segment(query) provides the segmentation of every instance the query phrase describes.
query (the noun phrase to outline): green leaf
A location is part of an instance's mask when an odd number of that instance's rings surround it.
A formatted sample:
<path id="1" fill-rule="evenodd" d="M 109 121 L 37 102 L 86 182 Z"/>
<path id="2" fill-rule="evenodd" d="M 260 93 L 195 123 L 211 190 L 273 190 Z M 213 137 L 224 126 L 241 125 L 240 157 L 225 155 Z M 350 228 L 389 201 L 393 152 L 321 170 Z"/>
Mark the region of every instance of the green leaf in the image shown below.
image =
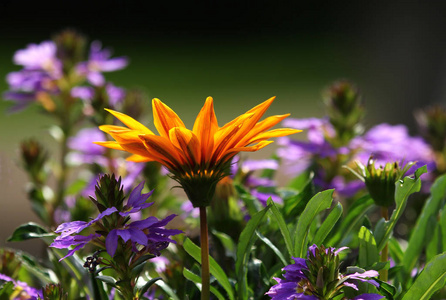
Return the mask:
<path id="1" fill-rule="evenodd" d="M 167 293 L 170 298 L 168 299 L 171 300 L 180 300 L 176 294 L 175 293 L 173 289 L 163 281 L 161 280 L 162 281 L 158 281 L 154 283 L 159 287 L 165 292 Z"/>
<path id="2" fill-rule="evenodd" d="M 162 279 L 161 277 L 157 277 L 155 278 L 154 278 L 150 280 L 140 289 L 138 294 L 141 296 L 145 294 L 150 287 L 157 281 Z"/>
<path id="3" fill-rule="evenodd" d="M 426 300 L 430 299 L 431 295 L 444 286 L 446 277 L 446 253 L 438 255 L 427 264 L 423 270 L 403 297 L 402 300 L 410 300 L 414 299 L 421 300 Z"/>
<path id="4" fill-rule="evenodd" d="M 195 274 L 189 270 L 185 268 L 183 270 L 183 274 L 185 278 L 195 283 L 195 284 L 200 291 L 201 291 L 201 277 Z M 214 287 L 212 286 L 210 286 L 210 291 L 220 300 L 225 300 L 224 296 Z"/>
<path id="5" fill-rule="evenodd" d="M 327 241 L 327 245 L 338 246 L 343 246 L 347 244 L 346 240 L 347 241 L 353 233 L 356 235 L 356 231 L 354 232 L 354 229 L 358 228 L 369 209 L 371 209 L 374 203 L 373 199 L 369 195 L 365 195 L 359 199 L 354 202 L 347 212 L 347 215 L 343 219 L 339 227 L 336 231 L 335 235 Z"/>
<path id="6" fill-rule="evenodd" d="M 280 231 L 284 240 L 286 247 L 288 251 L 288 259 L 289 257 L 290 259 L 293 254 L 293 244 L 291 236 L 287 226 L 282 215 L 270 197 L 267 202 L 267 204 L 271 206 L 270 209 L 269 213 L 273 216 L 277 223 Z M 286 262 L 285 265 L 287 265 Z"/>
<path id="7" fill-rule="evenodd" d="M 376 278 L 373 279 L 379 283 L 379 287 L 378 290 L 382 296 L 383 295 L 387 297 L 385 298 L 388 300 L 393 300 L 395 296 L 397 293 L 397 289 L 392 285 L 386 282 L 380 280 Z"/>
<path id="8" fill-rule="evenodd" d="M 402 261 L 402 270 L 403 274 L 402 283 L 405 283 L 409 277 L 412 270 L 415 266 L 423 249 L 428 243 L 432 236 L 432 228 L 429 226 L 433 217 L 435 218 L 446 195 L 446 175 L 443 175 L 435 181 L 431 188 L 431 195 L 425 204 L 415 226 L 412 231 L 413 232 L 409 240 L 409 242 Z"/>
<path id="9" fill-rule="evenodd" d="M 230 236 L 224 233 L 216 231 L 217 230 L 212 230 L 212 234 L 218 238 L 222 244 L 224 248 L 226 256 L 234 258 L 235 261 L 236 255 L 236 245 Z"/>
<path id="10" fill-rule="evenodd" d="M 113 277 L 104 275 L 99 275 L 101 276 L 96 276 L 95 278 L 113 287 L 114 287 L 118 286 L 116 285 L 116 281 Z"/>
<path id="11" fill-rule="evenodd" d="M 324 210 L 329 208 L 332 202 L 332 195 L 334 190 L 332 189 L 321 192 L 317 194 L 309 201 L 299 219 L 296 227 L 294 245 L 294 257 L 298 257 L 302 258 L 306 255 L 307 249 L 307 238 L 309 229 L 314 219 L 318 214 Z"/>
<path id="12" fill-rule="evenodd" d="M 329 233 L 330 233 L 341 216 L 343 212 L 343 208 L 341 204 L 337 202 L 337 204 L 323 222 L 317 231 L 315 236 L 313 239 L 312 244 L 321 245 L 322 245 Z"/>
<path id="13" fill-rule="evenodd" d="M 258 227 L 263 218 L 271 206 L 268 205 L 264 209 L 252 216 L 246 225 L 240 236 L 238 245 L 237 250 L 237 256 L 235 268 L 237 276 L 237 285 L 238 299 L 247 299 L 248 295 L 247 280 L 247 272 L 246 267 L 248 258 L 251 251 L 251 248 L 254 242 L 255 235 L 255 231 Z"/>
<path id="14" fill-rule="evenodd" d="M 427 167 L 423 166 L 416 170 L 413 178 L 408 176 L 407 176 L 402 180 L 396 182 L 395 185 L 396 189 L 395 194 L 396 207 L 389 221 L 384 222 L 384 231 L 382 235 L 375 235 L 378 250 L 381 251 L 384 247 L 389 239 L 398 220 L 402 215 L 407 202 L 408 197 L 412 194 L 419 191 L 421 187 L 421 183 L 420 176 L 427 172 Z"/>
<path id="15" fill-rule="evenodd" d="M 295 218 L 301 214 L 308 202 L 315 194 L 314 187 L 312 179 L 313 179 L 314 175 L 313 173 L 309 174 L 304 173 L 296 178 L 296 181 L 293 181 L 289 187 L 294 189 L 294 195 L 292 196 L 283 197 L 284 201 L 283 211 L 286 218 Z"/>
<path id="16" fill-rule="evenodd" d="M 227 292 L 229 299 L 233 300 L 234 296 L 232 287 L 224 271 L 213 258 L 209 255 L 210 268 L 210 272 L 216 279 L 225 290 Z M 190 240 L 191 239 L 186 238 L 183 244 L 185 251 L 194 258 L 197 262 L 201 264 L 201 249 Z"/>
<path id="17" fill-rule="evenodd" d="M 358 235 L 359 239 L 359 254 L 358 263 L 360 267 L 367 269 L 379 260 L 379 254 L 376 246 L 376 242 L 370 230 L 363 226 L 362 226 Z"/>
<path id="18" fill-rule="evenodd" d="M 41 238 L 45 237 L 54 236 L 54 234 L 52 233 L 48 233 L 48 232 L 45 228 L 38 224 L 33 222 L 28 222 L 30 223 L 23 224 L 16 228 L 12 235 L 6 240 L 10 242 L 17 241 L 22 241 L 37 238 Z"/>
<path id="19" fill-rule="evenodd" d="M 390 257 L 394 260 L 396 265 L 400 265 L 404 255 L 404 253 L 402 249 L 400 244 L 399 244 L 398 240 L 392 237 L 393 238 L 389 239 L 389 244 L 388 242 Z"/>
<path id="20" fill-rule="evenodd" d="M 260 233 L 256 230 L 256 235 L 277 255 L 283 264 L 285 266 L 289 264 L 283 255 L 280 251 L 269 239 L 265 237 Z"/>
<path id="21" fill-rule="evenodd" d="M 0 286 L 0 298 L 1 300 L 6 299 L 4 300 L 10 299 L 10 297 L 14 291 L 14 284 L 12 281 L 8 281 L 1 285 Z"/>

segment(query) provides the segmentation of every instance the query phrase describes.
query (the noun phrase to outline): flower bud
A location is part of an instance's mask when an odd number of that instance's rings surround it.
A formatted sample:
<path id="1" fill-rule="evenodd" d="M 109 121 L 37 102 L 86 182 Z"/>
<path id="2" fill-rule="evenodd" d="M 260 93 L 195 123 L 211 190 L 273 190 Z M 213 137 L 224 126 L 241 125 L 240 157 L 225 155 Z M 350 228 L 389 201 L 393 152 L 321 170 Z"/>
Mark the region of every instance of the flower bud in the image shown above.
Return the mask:
<path id="1" fill-rule="evenodd" d="M 99 211 L 102 212 L 108 208 L 114 207 L 120 211 L 123 206 L 123 202 L 125 198 L 122 185 L 121 184 L 121 177 L 118 179 L 116 179 L 114 174 L 110 175 L 106 174 L 99 178 L 96 186 L 95 187 L 95 191 L 96 199 L 90 196 L 90 200 L 97 206 Z"/>
<path id="2" fill-rule="evenodd" d="M 67 300 L 68 298 L 68 293 L 64 293 L 62 286 L 59 284 L 55 285 L 57 284 L 47 284 L 42 290 L 44 299 L 53 300 Z"/>
<path id="3" fill-rule="evenodd" d="M 412 162 L 405 165 L 405 167 L 401 169 L 398 162 L 386 163 L 385 166 L 375 167 L 375 162 L 371 156 L 365 169 L 364 167 L 365 174 L 364 178 L 367 190 L 377 206 L 388 207 L 395 203 L 395 183 L 401 179 L 410 167 L 411 167 L 416 163 Z"/>
<path id="4" fill-rule="evenodd" d="M 57 58 L 62 61 L 64 70 L 66 73 L 70 70 L 78 63 L 85 60 L 86 46 L 86 39 L 83 35 L 72 29 L 66 29 L 52 37 L 57 47 Z"/>
<path id="5" fill-rule="evenodd" d="M 29 139 L 21 142 L 21 154 L 25 170 L 29 173 L 33 180 L 39 183 L 44 183 L 46 176 L 44 172 L 44 166 L 47 161 L 48 157 L 48 153 L 38 141 L 34 139 Z"/>
<path id="6" fill-rule="evenodd" d="M 333 126 L 337 134 L 337 138 L 342 142 L 340 146 L 346 144 L 361 131 L 360 122 L 364 115 L 364 109 L 362 104 L 361 97 L 356 87 L 348 81 L 340 81 L 334 83 L 329 89 L 325 97 L 325 103 L 330 122 Z"/>

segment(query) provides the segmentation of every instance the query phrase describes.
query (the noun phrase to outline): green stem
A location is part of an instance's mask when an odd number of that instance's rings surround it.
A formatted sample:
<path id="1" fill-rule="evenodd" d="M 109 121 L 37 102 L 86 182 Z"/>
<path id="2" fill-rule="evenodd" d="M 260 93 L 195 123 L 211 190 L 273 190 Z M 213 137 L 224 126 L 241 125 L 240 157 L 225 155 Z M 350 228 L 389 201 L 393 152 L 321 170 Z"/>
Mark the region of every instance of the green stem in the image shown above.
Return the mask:
<path id="1" fill-rule="evenodd" d="M 210 300 L 210 279 L 209 256 L 209 250 L 208 231 L 207 222 L 206 207 L 200 207 L 200 229 L 201 251 L 201 257 L 202 279 L 202 283 L 201 300 Z"/>
<path id="2" fill-rule="evenodd" d="M 387 241 L 381 253 L 380 261 L 383 262 L 387 262 L 388 260 L 388 243 Z M 379 277 L 381 281 L 387 282 L 388 280 L 388 271 L 387 269 L 383 269 L 378 273 L 380 274 Z M 389 220 L 388 208 L 386 207 L 381 207 L 381 214 L 383 218 L 387 221 Z"/>

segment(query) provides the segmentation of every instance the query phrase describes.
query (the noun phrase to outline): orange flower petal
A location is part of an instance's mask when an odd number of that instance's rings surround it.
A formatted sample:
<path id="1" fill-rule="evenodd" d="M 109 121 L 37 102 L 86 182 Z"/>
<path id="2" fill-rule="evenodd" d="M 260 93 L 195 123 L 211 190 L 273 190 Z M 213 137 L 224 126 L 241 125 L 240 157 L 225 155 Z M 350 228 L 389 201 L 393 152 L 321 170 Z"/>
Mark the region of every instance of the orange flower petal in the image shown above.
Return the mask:
<path id="1" fill-rule="evenodd" d="M 142 132 L 141 133 L 148 134 L 152 134 L 154 133 L 142 124 L 132 118 L 131 117 L 119 112 L 108 109 L 105 109 L 117 118 L 123 123 L 131 129 L 134 130 Z M 112 125 L 107 125 L 110 126 Z"/>
<path id="2" fill-rule="evenodd" d="M 204 161 L 209 160 L 212 153 L 213 146 L 214 142 L 214 135 L 218 129 L 218 124 L 213 105 L 213 101 L 212 97 L 208 97 L 203 107 L 197 117 L 194 124 L 193 128 L 193 132 L 197 137 L 201 146 L 201 153 Z"/>
<path id="3" fill-rule="evenodd" d="M 276 137 L 280 137 L 289 135 L 303 131 L 301 130 L 286 128 L 281 128 L 279 129 L 272 130 L 265 132 L 261 133 L 257 135 L 250 140 L 249 140 L 248 144 L 251 144 L 271 138 Z"/>
<path id="4" fill-rule="evenodd" d="M 176 127 L 181 127 L 185 128 L 185 125 L 175 112 L 170 108 L 159 100 L 155 98 L 152 102 L 153 113 L 154 119 L 154 124 L 161 136 L 169 137 L 169 129 Z"/>
<path id="5" fill-rule="evenodd" d="M 185 162 L 183 158 L 179 155 L 177 148 L 176 149 L 168 138 L 162 136 L 150 135 L 140 135 L 139 137 L 142 141 L 148 152 L 157 161 L 165 165 L 169 168 L 173 170 L 181 170 Z"/>
<path id="6" fill-rule="evenodd" d="M 127 161 L 138 162 L 143 162 L 156 161 L 152 158 L 150 158 L 146 156 L 136 155 L 138 154 L 134 154 L 126 158 Z"/>
<path id="7" fill-rule="evenodd" d="M 92 142 L 95 144 L 108 148 L 118 150 L 124 150 L 120 145 L 120 144 L 114 141 L 104 141 L 102 142 Z"/>
<path id="8" fill-rule="evenodd" d="M 242 147 L 233 148 L 229 149 L 218 158 L 218 160 L 227 160 L 231 158 L 235 155 L 240 152 L 254 152 L 259 150 L 263 148 L 272 143 L 274 142 L 272 141 L 262 141 L 257 144 L 252 146 Z"/>
<path id="9" fill-rule="evenodd" d="M 111 131 L 129 131 L 129 128 L 120 126 L 110 125 L 102 125 L 98 127 L 100 130 L 106 133 L 109 133 Z"/>
<path id="10" fill-rule="evenodd" d="M 188 160 L 191 166 L 193 167 L 201 162 L 201 153 L 200 144 L 198 139 L 196 135 L 191 131 L 185 128 L 179 127 L 175 127 L 170 130 L 169 133 L 170 140 L 174 146 L 178 148 L 181 152 L 179 153 L 184 153 Z"/>

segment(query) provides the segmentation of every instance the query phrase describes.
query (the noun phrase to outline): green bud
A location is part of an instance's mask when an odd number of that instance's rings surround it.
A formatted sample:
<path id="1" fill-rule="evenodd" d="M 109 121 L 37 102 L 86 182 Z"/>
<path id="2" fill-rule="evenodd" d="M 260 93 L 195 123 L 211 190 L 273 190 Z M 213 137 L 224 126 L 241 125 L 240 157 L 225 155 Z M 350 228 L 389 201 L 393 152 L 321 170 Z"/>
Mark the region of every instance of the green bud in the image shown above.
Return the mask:
<path id="1" fill-rule="evenodd" d="M 65 73 L 69 73 L 74 67 L 78 63 L 86 60 L 86 39 L 83 35 L 72 29 L 66 29 L 53 36 L 53 40 L 57 47 L 57 56 L 62 62 Z"/>
<path id="2" fill-rule="evenodd" d="M 337 146 L 341 146 L 346 144 L 354 137 L 359 134 L 362 130 L 360 123 L 364 115 L 364 110 L 360 95 L 356 87 L 351 83 L 345 80 L 336 82 L 327 90 L 325 97 L 325 103 L 330 122 L 333 126 L 337 134 L 336 140 L 340 141 L 340 145 L 334 145 Z"/>
<path id="3" fill-rule="evenodd" d="M 68 298 L 68 293 L 64 293 L 62 286 L 59 284 L 48 284 L 42 289 L 43 295 L 43 300 L 67 300 Z"/>
<path id="4" fill-rule="evenodd" d="M 413 161 L 405 165 L 405 167 L 401 169 L 398 162 L 388 163 L 385 166 L 375 167 L 375 162 L 371 156 L 368 162 L 367 166 L 363 168 L 364 174 L 364 180 L 369 193 L 377 206 L 388 207 L 395 203 L 395 183 L 400 180 L 401 180 L 409 168 L 415 164 Z"/>
<path id="5" fill-rule="evenodd" d="M 110 175 L 106 174 L 100 177 L 95 187 L 95 191 L 96 199 L 90 196 L 90 199 L 97 207 L 100 212 L 102 212 L 108 208 L 113 207 L 117 208 L 118 211 L 122 210 L 123 204 L 125 197 L 121 183 L 121 178 L 116 179 L 114 174 Z"/>
<path id="6" fill-rule="evenodd" d="M 24 168 L 28 172 L 31 177 L 33 181 L 39 184 L 43 184 L 46 179 L 46 174 L 44 171 L 44 167 L 48 159 L 48 153 L 43 147 L 37 140 L 31 138 L 27 140 L 21 142 L 21 154 Z"/>

